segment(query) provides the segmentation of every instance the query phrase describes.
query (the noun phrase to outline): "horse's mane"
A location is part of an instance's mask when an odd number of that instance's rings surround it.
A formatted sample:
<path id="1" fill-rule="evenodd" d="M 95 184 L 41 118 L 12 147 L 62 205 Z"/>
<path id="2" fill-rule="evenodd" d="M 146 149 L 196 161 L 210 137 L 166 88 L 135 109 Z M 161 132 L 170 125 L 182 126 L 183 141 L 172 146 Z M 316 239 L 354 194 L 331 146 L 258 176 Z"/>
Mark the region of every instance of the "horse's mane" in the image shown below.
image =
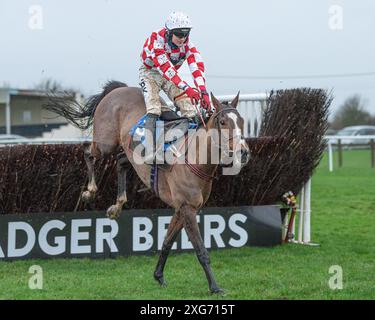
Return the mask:
<path id="1" fill-rule="evenodd" d="M 103 98 L 112 91 L 118 88 L 123 87 L 128 87 L 127 84 L 117 81 L 111 80 L 106 83 L 103 88 L 102 92 L 97 94 L 90 97 L 84 105 L 81 105 L 75 98 L 70 95 L 63 96 L 59 96 L 52 94 L 49 95 L 49 99 L 47 103 L 43 105 L 43 108 L 56 113 L 70 121 L 73 124 L 82 130 L 85 130 L 92 126 L 93 121 L 94 113 L 98 105 Z"/>

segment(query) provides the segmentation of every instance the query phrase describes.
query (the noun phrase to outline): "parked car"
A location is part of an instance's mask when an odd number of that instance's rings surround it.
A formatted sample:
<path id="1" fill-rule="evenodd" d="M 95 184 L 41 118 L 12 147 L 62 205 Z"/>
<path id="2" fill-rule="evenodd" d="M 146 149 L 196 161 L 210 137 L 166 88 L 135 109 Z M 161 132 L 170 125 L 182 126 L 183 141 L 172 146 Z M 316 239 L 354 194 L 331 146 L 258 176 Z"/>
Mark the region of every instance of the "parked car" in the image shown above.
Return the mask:
<path id="1" fill-rule="evenodd" d="M 336 133 L 336 136 L 353 136 L 357 136 L 355 137 L 362 136 L 374 136 L 375 138 L 375 126 L 368 126 L 362 125 L 364 126 L 354 126 L 346 127 L 340 130 Z M 368 144 L 370 141 L 370 139 L 354 139 L 346 138 L 341 140 L 342 145 L 343 144 Z M 335 143 L 339 142 L 335 139 L 334 143 Z"/>

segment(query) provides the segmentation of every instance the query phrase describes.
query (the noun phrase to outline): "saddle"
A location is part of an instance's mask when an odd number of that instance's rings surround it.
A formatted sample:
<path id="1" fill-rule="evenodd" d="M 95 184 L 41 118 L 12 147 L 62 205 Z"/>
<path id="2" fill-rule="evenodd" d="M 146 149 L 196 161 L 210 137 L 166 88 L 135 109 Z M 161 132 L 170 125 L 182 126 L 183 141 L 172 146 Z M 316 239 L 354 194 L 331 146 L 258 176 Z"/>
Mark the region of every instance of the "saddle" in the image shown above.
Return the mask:
<path id="1" fill-rule="evenodd" d="M 156 135 L 157 147 L 158 145 L 156 160 L 165 159 L 168 157 L 174 157 L 178 158 L 185 154 L 187 150 L 186 145 L 183 151 L 182 147 L 185 142 L 185 137 L 190 129 L 197 129 L 198 125 L 189 121 L 187 117 L 180 117 L 175 111 L 163 111 L 156 123 Z M 148 116 L 146 114 L 132 128 L 129 133 L 132 138 L 129 144 L 129 150 L 134 151 L 139 148 L 144 151 L 139 155 L 143 157 L 146 145 L 146 133 L 144 125 Z M 163 169 L 170 168 L 171 164 L 165 163 L 160 160 L 158 166 Z M 144 149 L 138 145 L 143 144 Z"/>

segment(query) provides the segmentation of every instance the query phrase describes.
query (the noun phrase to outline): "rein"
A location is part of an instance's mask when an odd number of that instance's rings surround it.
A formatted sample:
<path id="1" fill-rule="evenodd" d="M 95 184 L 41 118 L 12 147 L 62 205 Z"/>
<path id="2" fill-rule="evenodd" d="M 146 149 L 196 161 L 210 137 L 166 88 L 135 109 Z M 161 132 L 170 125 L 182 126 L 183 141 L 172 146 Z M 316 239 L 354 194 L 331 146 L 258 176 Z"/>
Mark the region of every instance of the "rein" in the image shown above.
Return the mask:
<path id="1" fill-rule="evenodd" d="M 192 101 L 193 104 L 196 110 L 199 115 L 202 122 L 205 128 L 206 128 L 206 124 L 200 111 L 198 107 L 198 103 L 195 103 L 195 101 Z M 187 96 L 185 92 L 183 92 L 175 97 L 174 98 L 174 102 L 181 101 L 179 100 L 186 99 L 185 95 Z M 199 90 L 195 88 L 193 88 L 193 89 L 199 93 Z"/>
<path id="2" fill-rule="evenodd" d="M 201 170 L 200 171 L 199 167 L 188 162 L 188 161 L 185 157 L 185 163 L 194 174 L 201 179 L 207 182 L 211 182 L 215 177 L 215 175 L 211 175 L 207 174 Z"/>

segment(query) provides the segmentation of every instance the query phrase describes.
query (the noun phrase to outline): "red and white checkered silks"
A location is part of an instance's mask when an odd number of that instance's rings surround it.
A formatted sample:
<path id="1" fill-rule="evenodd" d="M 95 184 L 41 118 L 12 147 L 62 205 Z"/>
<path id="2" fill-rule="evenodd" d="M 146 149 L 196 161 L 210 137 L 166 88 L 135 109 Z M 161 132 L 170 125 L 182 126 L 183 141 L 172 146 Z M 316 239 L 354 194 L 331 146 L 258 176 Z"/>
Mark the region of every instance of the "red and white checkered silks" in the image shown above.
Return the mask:
<path id="1" fill-rule="evenodd" d="M 187 82 L 182 79 L 178 73 L 178 70 L 186 59 L 187 61 L 194 80 L 194 82 L 197 88 L 202 91 L 206 91 L 204 73 L 204 64 L 200 54 L 194 45 L 187 39 L 186 43 L 181 47 L 175 48 L 171 48 L 166 38 L 167 30 L 165 27 L 160 30 L 153 32 L 149 38 L 145 42 L 141 56 L 141 58 L 145 66 L 150 69 L 155 68 L 168 80 L 173 82 L 177 87 L 183 90 L 188 86 Z"/>

